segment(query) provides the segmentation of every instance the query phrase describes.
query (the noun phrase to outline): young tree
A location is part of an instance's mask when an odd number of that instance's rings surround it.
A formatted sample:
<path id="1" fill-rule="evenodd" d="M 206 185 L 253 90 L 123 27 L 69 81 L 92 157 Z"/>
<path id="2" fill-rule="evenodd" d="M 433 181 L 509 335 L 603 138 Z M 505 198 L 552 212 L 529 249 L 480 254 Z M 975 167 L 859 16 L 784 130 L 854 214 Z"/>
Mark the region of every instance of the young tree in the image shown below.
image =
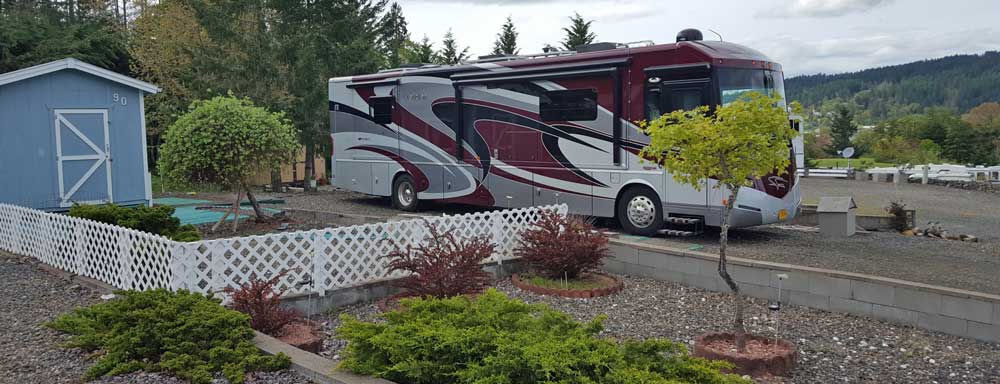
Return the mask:
<path id="1" fill-rule="evenodd" d="M 561 42 L 565 50 L 573 50 L 578 46 L 594 43 L 596 36 L 590 29 L 593 20 L 586 20 L 578 13 L 574 13 L 574 16 L 569 17 L 571 24 L 569 27 L 564 27 L 563 30 L 566 34 L 566 38 Z"/>
<path id="2" fill-rule="evenodd" d="M 491 53 L 495 55 L 505 54 L 506 55 L 516 55 L 519 51 L 517 44 L 518 33 L 515 28 L 512 22 L 512 19 L 509 15 L 504 24 L 503 24 L 501 32 L 497 34 L 497 38 L 494 44 L 494 48 Z"/>
<path id="3" fill-rule="evenodd" d="M 458 44 L 455 39 L 452 31 L 450 28 L 444 36 L 442 43 L 442 49 L 437 54 L 437 63 L 442 64 L 453 65 L 458 64 L 465 60 L 469 57 L 468 51 L 470 47 L 466 47 L 461 50 L 458 49 Z"/>
<path id="4" fill-rule="evenodd" d="M 664 115 L 653 121 L 640 123 L 644 133 L 650 135 L 650 143 L 639 154 L 660 164 L 678 181 L 700 189 L 705 179 L 717 179 L 717 187 L 727 192 L 729 197 L 723 201 L 724 206 L 721 229 L 718 272 L 733 293 L 736 308 L 733 326 L 738 352 L 745 352 L 744 304 L 739 287 L 727 271 L 727 248 L 730 214 L 742 187 L 750 185 L 753 179 L 770 174 L 784 174 L 790 161 L 788 143 L 797 134 L 790 126 L 786 110 L 778 105 L 779 99 L 753 92 L 727 105 L 715 108 L 714 115 L 706 105 L 690 111 L 677 111 Z"/>
<path id="5" fill-rule="evenodd" d="M 161 174 L 175 180 L 191 182 L 213 182 L 230 187 L 236 195 L 231 211 L 237 216 L 233 226 L 234 233 L 238 224 L 239 206 L 244 191 L 252 204 L 258 220 L 264 218 L 259 206 L 248 186 L 249 179 L 263 170 L 270 170 L 291 160 L 298 146 L 296 130 L 282 113 L 273 113 L 262 107 L 257 107 L 248 99 L 235 97 L 231 95 L 193 102 L 188 113 L 182 116 L 166 131 L 159 164 Z M 217 230 L 230 213 L 228 211 L 212 229 Z"/>
<path id="6" fill-rule="evenodd" d="M 433 44 L 427 36 L 425 35 L 420 42 L 410 41 L 408 42 L 404 57 L 408 63 L 433 63 L 437 61 L 437 56 L 433 47 Z"/>
<path id="7" fill-rule="evenodd" d="M 825 150 L 832 155 L 837 155 L 837 152 L 851 146 L 851 139 L 858 129 L 857 125 L 854 124 L 850 110 L 845 106 L 841 104 L 836 111 L 832 121 L 831 130 L 832 144 Z"/>

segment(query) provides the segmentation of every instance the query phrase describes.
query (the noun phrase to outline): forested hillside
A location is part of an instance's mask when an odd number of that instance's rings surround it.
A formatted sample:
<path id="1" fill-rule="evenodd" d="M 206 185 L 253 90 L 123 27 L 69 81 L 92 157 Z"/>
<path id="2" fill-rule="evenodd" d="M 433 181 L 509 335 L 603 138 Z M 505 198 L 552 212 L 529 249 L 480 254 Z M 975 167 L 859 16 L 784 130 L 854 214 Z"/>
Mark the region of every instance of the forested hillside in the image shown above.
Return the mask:
<path id="1" fill-rule="evenodd" d="M 794 77 L 786 80 L 787 97 L 791 100 L 798 100 L 809 109 L 826 110 L 823 104 L 846 103 L 854 113 L 856 122 L 866 125 L 915 113 L 922 113 L 928 107 L 946 107 L 958 113 L 964 113 L 983 103 L 1000 101 L 1000 52 L 993 51 L 978 55 L 960 55 L 899 65 L 868 69 L 857 72 L 832 75 L 823 74 Z"/>

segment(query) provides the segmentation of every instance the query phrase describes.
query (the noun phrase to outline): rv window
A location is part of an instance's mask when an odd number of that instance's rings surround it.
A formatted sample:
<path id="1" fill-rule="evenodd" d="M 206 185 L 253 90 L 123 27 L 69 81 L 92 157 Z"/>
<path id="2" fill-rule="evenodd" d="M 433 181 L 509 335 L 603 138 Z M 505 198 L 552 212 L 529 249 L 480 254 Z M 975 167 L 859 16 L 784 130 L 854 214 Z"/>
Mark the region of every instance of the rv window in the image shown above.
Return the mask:
<path id="1" fill-rule="evenodd" d="M 369 101 L 374 122 L 378 124 L 387 124 L 392 123 L 392 111 L 394 103 L 394 98 L 391 96 L 381 96 L 379 97 L 372 97 Z"/>
<path id="2" fill-rule="evenodd" d="M 537 85 L 530 82 L 513 82 L 511 83 L 493 83 L 487 84 L 487 89 L 502 89 L 518 93 L 539 97 L 546 93 L 545 89 Z"/>
<path id="3" fill-rule="evenodd" d="M 543 121 L 592 121 L 597 119 L 597 93 L 596 89 L 575 89 L 573 90 L 550 90 L 541 95 L 539 99 L 539 113 Z"/>

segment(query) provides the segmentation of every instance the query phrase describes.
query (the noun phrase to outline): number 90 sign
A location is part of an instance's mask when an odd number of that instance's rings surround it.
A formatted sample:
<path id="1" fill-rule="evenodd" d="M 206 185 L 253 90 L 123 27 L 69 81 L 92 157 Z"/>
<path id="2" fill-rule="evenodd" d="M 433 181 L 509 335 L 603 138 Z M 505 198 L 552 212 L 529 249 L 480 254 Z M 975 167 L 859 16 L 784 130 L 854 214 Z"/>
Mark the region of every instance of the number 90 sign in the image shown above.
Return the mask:
<path id="1" fill-rule="evenodd" d="M 124 106 L 127 105 L 127 97 L 119 95 L 118 93 L 114 93 L 113 96 L 113 100 L 115 103 L 119 103 Z"/>

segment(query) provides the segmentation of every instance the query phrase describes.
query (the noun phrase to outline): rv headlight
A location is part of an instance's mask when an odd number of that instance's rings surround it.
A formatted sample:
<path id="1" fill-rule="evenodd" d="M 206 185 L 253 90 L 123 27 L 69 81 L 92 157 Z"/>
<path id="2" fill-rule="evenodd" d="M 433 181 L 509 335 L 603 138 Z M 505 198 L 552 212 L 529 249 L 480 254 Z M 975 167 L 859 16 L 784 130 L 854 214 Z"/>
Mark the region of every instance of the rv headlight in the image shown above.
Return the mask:
<path id="1" fill-rule="evenodd" d="M 785 209 L 780 209 L 778 212 L 778 218 L 779 220 L 783 220 L 787 219 L 788 215 L 788 211 Z"/>

